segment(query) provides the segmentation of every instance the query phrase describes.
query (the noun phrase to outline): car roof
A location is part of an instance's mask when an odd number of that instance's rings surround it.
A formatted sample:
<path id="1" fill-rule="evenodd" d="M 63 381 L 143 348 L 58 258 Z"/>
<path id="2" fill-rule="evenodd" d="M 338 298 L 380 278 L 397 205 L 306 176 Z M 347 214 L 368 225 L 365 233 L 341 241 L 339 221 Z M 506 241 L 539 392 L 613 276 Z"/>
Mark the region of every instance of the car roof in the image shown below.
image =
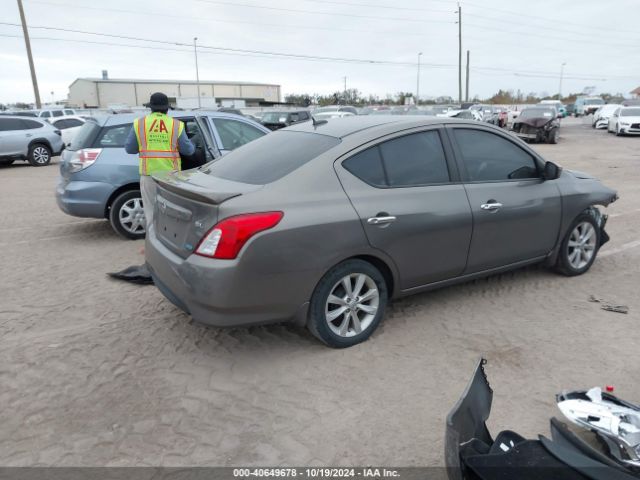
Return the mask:
<path id="1" fill-rule="evenodd" d="M 448 124 L 456 124 L 479 125 L 476 121 L 465 120 L 448 117 L 430 117 L 422 115 L 367 115 L 365 116 L 350 116 L 338 118 L 334 118 L 328 121 L 314 124 L 313 122 L 303 122 L 286 128 L 286 130 L 321 134 L 338 138 L 343 138 L 361 131 L 378 127 L 388 126 L 390 132 L 407 128 L 433 125 Z"/>
<path id="2" fill-rule="evenodd" d="M 27 116 L 19 115 L 1 115 L 0 118 L 3 119 L 10 119 L 29 120 L 36 121 L 45 125 L 50 125 L 50 123 L 45 120 L 38 117 Z"/>
<path id="3" fill-rule="evenodd" d="M 167 113 L 172 117 L 186 117 L 201 116 L 205 115 L 210 117 L 219 118 L 229 118 L 233 119 L 242 118 L 253 124 L 257 123 L 243 116 L 231 113 L 212 110 L 171 110 Z M 98 116 L 92 117 L 97 121 L 98 125 L 103 126 L 121 125 L 127 123 L 132 123 L 135 119 L 143 117 L 149 114 L 149 111 L 142 111 L 135 113 L 117 114 Z"/>

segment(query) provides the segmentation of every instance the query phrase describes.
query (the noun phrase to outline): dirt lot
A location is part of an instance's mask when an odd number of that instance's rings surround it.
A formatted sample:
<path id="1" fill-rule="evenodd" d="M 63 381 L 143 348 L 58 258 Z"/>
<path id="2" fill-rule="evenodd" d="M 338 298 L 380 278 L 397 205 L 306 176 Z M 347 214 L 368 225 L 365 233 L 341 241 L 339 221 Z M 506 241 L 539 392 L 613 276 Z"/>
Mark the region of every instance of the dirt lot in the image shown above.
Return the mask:
<path id="1" fill-rule="evenodd" d="M 569 279 L 536 267 L 404 299 L 393 304 L 384 323 L 368 342 L 342 352 L 325 348 L 307 333 L 284 325 L 224 330 L 195 325 L 154 289 L 110 281 L 104 273 L 141 261 L 142 242 L 123 241 L 114 234 L 106 221 L 72 218 L 59 211 L 53 198 L 58 166 L 35 168 L 20 164 L 0 170 L 0 238 L 2 274 L 0 278 L 0 465 L 21 465 L 369 465 L 422 466 L 443 464 L 444 418 L 466 384 L 479 355 L 489 359 L 488 372 L 495 391 L 491 430 L 512 428 L 525 435 L 548 434 L 548 418 L 558 414 L 553 395 L 563 389 L 613 384 L 622 397 L 640 402 L 638 369 L 640 332 L 640 138 L 619 138 L 591 128 L 587 120 L 565 119 L 559 144 L 534 147 L 563 166 L 591 172 L 619 191 L 621 199 L 609 208 L 611 238 L 588 275 Z M 592 295 L 630 306 L 629 315 L 607 312 L 587 299 Z"/>

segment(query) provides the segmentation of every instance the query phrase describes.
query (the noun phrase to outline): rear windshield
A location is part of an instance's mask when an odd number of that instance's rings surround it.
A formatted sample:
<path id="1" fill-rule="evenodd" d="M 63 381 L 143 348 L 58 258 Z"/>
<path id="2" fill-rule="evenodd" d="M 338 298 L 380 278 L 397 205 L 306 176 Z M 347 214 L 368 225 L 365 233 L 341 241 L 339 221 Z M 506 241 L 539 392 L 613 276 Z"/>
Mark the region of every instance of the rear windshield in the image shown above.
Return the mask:
<path id="1" fill-rule="evenodd" d="M 340 139 L 334 137 L 311 133 L 282 131 L 272 133 L 251 142 L 225 155 L 219 160 L 204 166 L 202 171 L 213 176 L 233 181 L 257 185 L 264 185 L 275 181 L 294 171 L 314 158 L 340 143 Z"/>
<path id="2" fill-rule="evenodd" d="M 266 123 L 283 123 L 287 121 L 288 113 L 286 112 L 266 112 L 262 117 L 262 121 Z"/>
<path id="3" fill-rule="evenodd" d="M 74 151 L 93 146 L 92 145 L 93 139 L 96 137 L 97 133 L 100 129 L 96 122 L 92 121 L 87 121 L 79 130 L 71 142 L 69 149 Z"/>

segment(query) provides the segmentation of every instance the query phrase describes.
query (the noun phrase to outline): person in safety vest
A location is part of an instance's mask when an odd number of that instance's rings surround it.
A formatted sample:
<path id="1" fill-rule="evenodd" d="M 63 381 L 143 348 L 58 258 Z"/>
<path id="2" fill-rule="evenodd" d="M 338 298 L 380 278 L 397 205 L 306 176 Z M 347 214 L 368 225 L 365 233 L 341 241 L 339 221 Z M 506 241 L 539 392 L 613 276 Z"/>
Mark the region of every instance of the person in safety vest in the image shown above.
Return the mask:
<path id="1" fill-rule="evenodd" d="M 152 113 L 144 117 L 136 119 L 125 143 L 125 149 L 127 153 L 132 154 L 139 153 L 140 186 L 146 223 L 147 227 L 152 224 L 153 208 L 152 200 L 155 189 L 155 185 L 151 177 L 153 173 L 165 171 L 181 171 L 181 154 L 187 156 L 193 155 L 195 147 L 188 137 L 182 122 L 167 115 L 169 108 L 168 98 L 165 94 L 158 92 L 152 94 L 149 102 L 145 105 L 151 109 Z"/>

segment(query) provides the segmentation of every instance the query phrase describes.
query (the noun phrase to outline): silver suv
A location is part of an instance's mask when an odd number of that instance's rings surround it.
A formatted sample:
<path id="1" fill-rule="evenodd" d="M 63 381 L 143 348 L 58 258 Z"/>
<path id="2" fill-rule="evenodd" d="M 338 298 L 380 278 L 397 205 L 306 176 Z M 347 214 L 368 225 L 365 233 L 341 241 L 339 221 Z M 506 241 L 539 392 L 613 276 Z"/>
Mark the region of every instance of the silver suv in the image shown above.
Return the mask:
<path id="1" fill-rule="evenodd" d="M 17 116 L 0 116 L 0 166 L 8 166 L 16 160 L 27 160 L 32 166 L 43 166 L 49 164 L 52 157 L 60 154 L 64 147 L 60 130 L 56 129 L 46 121 L 34 118 L 28 118 Z"/>

